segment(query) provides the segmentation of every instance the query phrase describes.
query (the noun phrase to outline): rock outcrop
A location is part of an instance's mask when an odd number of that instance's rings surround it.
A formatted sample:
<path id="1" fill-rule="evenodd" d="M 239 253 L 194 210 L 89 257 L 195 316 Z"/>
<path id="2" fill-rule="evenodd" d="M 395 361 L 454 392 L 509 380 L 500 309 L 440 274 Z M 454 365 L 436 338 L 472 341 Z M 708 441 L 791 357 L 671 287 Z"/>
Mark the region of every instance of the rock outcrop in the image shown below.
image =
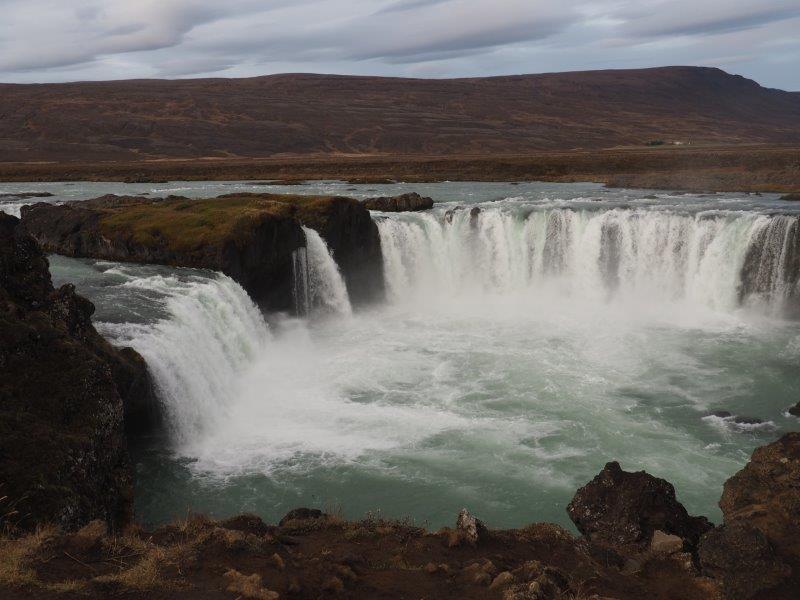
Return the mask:
<path id="1" fill-rule="evenodd" d="M 389 197 L 379 197 L 369 198 L 363 201 L 364 206 L 370 210 L 386 212 L 402 212 L 427 210 L 433 208 L 433 200 L 429 197 L 424 197 L 415 192 Z"/>
<path id="2" fill-rule="evenodd" d="M 466 542 L 474 546 L 481 542 L 486 540 L 489 536 L 489 532 L 484 523 L 471 514 L 465 507 L 458 513 L 456 524 L 456 530 Z"/>
<path id="3" fill-rule="evenodd" d="M 0 396 L 0 526 L 29 528 L 39 523 L 55 523 L 68 530 L 101 518 L 116 527 L 129 522 L 132 516 L 132 475 L 125 442 L 124 419 L 126 407 L 134 426 L 143 426 L 154 403 L 148 372 L 142 359 L 133 350 L 116 350 L 95 331 L 90 319 L 95 307 L 68 284 L 55 291 L 51 282 L 47 259 L 35 241 L 25 233 L 16 218 L 0 212 Z"/>
<path id="4" fill-rule="evenodd" d="M 348 197 L 329 197 L 301 203 L 295 215 L 301 223 L 316 230 L 325 241 L 338 265 L 346 283 L 351 302 L 355 305 L 370 303 L 384 299 L 383 261 L 379 231 L 369 212 L 361 202 Z"/>
<path id="5" fill-rule="evenodd" d="M 747 523 L 738 522 L 713 529 L 702 538 L 699 555 L 703 572 L 708 576 L 721 582 L 725 598 L 733 600 L 752 598 L 762 591 L 772 589 L 780 584 L 791 574 L 791 568 L 779 558 L 763 532 Z"/>
<path id="6" fill-rule="evenodd" d="M 589 541 L 613 547 L 620 550 L 643 550 L 648 547 L 656 530 L 680 537 L 688 550 L 694 549 L 702 535 L 713 527 L 706 518 L 690 516 L 681 503 L 677 501 L 674 488 L 670 483 L 644 472 L 624 472 L 617 462 L 609 462 L 592 481 L 579 489 L 567 508 L 567 512 L 578 529 Z"/>
<path id="7" fill-rule="evenodd" d="M 756 597 L 789 598 L 800 588 L 800 433 L 789 433 L 776 442 L 757 449 L 747 465 L 725 483 L 720 505 L 723 512 L 724 524 L 702 538 L 699 551 L 701 564 L 705 572 L 722 580 L 726 597 L 740 599 Z"/>
<path id="8" fill-rule="evenodd" d="M 172 196 L 165 199 L 122 196 L 110 196 L 58 206 L 40 203 L 22 209 L 24 227 L 47 251 L 71 256 L 211 269 L 222 272 L 237 281 L 260 306 L 267 310 L 293 310 L 293 253 L 306 244 L 301 225 L 305 224 L 317 230 L 330 247 L 341 269 L 353 302 L 357 303 L 383 297 L 382 261 L 378 231 L 368 212 L 358 201 L 346 198 L 255 194 L 236 194 L 200 200 Z"/>
<path id="9" fill-rule="evenodd" d="M 211 269 L 221 271 L 241 284 L 258 304 L 273 310 L 290 310 L 292 306 L 292 252 L 306 244 L 300 225 L 288 213 L 284 206 L 275 211 L 269 202 L 261 206 L 255 201 L 246 200 L 219 202 L 217 207 L 209 206 L 209 202 L 173 197 L 164 200 L 139 197 L 105 196 L 97 199 L 58 206 L 41 203 L 22 208 L 23 226 L 47 251 L 75 257 L 90 257 L 126 262 L 138 262 Z"/>

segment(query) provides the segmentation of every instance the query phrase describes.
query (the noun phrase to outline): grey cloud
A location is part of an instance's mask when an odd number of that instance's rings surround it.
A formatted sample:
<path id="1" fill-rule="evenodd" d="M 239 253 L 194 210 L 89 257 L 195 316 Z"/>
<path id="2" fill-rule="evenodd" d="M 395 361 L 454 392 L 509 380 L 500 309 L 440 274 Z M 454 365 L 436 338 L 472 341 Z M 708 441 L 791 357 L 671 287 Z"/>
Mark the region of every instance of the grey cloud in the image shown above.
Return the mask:
<path id="1" fill-rule="evenodd" d="M 395 2 L 378 10 L 375 14 L 402 12 L 437 4 L 441 4 L 451 1 L 449 0 L 405 0 L 403 1 Z"/>
<path id="2" fill-rule="evenodd" d="M 765 0 L 758 2 L 739 0 L 708 0 L 702 3 L 691 0 L 658 2 L 655 6 L 637 4 L 630 14 L 630 20 L 621 28 L 623 32 L 638 36 L 650 36 L 705 35 L 744 30 L 795 17 L 800 15 L 800 3 L 796 0 Z M 624 8 L 618 15 L 625 19 Z M 648 6 L 653 6 L 656 10 L 647 11 Z"/>
<path id="3" fill-rule="evenodd" d="M 4 52 L 0 53 L 0 71 L 17 71 L 85 63 L 97 60 L 100 56 L 161 49 L 180 45 L 185 34 L 199 25 L 225 17 L 231 8 L 210 0 L 169 0 L 161 2 L 146 0 L 135 3 L 124 0 L 107 0 L 102 7 L 88 0 L 83 8 L 66 10 L 65 5 L 48 0 L 9 0 L 4 10 L 7 28 L 0 27 L 0 43 L 4 43 Z M 238 1 L 241 8 L 258 6 L 254 0 Z M 16 27 L 20 22 L 24 24 L 23 28 Z"/>
<path id="4" fill-rule="evenodd" d="M 181 77 L 220 73 L 229 76 L 247 76 L 279 71 L 320 71 L 358 74 L 464 76 L 674 64 L 710 64 L 732 68 L 758 80 L 762 73 L 770 85 L 800 89 L 800 2 L 793 0 L 587 0 L 223 0 L 3 0 L 4 17 L 0 22 L 0 80 L 27 81 L 156 76 Z"/>

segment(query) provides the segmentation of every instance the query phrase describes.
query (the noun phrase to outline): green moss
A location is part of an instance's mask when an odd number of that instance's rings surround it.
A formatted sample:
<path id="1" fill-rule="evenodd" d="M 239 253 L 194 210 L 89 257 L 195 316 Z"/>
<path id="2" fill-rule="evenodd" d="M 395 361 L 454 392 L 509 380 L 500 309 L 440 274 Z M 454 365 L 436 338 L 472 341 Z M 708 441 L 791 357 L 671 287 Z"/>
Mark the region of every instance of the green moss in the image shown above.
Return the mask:
<path id="1" fill-rule="evenodd" d="M 127 235 L 135 242 L 149 247 L 165 243 L 176 250 L 189 250 L 219 244 L 226 240 L 246 238 L 258 223 L 271 218 L 295 218 L 310 225 L 323 219 L 335 199 L 321 196 L 275 195 L 263 194 L 240 194 L 208 199 L 169 198 L 165 200 L 117 207 L 100 209 L 103 214 L 100 223 L 101 231 L 107 235 Z"/>

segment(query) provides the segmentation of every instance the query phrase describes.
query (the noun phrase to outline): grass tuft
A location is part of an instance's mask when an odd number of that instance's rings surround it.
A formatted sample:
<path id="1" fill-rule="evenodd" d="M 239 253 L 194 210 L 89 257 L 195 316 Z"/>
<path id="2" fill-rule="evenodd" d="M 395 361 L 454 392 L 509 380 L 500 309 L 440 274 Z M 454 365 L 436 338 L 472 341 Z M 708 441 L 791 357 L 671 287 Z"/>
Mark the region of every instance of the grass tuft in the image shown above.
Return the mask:
<path id="1" fill-rule="evenodd" d="M 0 585 L 5 585 L 13 587 L 19 587 L 36 584 L 38 580 L 35 572 L 30 565 L 32 559 L 47 541 L 55 536 L 58 529 L 54 526 L 41 526 L 32 533 L 18 538 L 5 535 L 0 538 Z"/>

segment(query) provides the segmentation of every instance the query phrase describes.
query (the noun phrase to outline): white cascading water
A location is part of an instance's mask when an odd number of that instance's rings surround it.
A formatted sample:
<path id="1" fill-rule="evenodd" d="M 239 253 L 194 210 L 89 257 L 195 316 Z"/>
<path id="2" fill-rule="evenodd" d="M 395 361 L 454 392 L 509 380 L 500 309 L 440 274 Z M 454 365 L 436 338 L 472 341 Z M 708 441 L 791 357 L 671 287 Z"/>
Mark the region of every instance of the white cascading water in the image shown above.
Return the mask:
<path id="1" fill-rule="evenodd" d="M 121 285 L 160 296 L 166 317 L 149 324 L 127 323 L 98 323 L 98 328 L 116 344 L 132 346 L 146 359 L 156 384 L 157 391 L 175 440 L 179 446 L 195 443 L 219 425 L 246 391 L 245 375 L 257 360 L 265 356 L 272 341 L 270 332 L 262 314 L 241 286 L 228 277 L 218 274 L 210 277 L 181 278 L 158 275 L 132 278 Z M 325 243 L 316 231 L 304 227 L 308 247 L 295 257 L 295 279 L 303 282 L 295 286 L 296 300 L 302 301 L 305 314 L 325 314 L 348 315 L 352 312 L 344 280 Z M 108 270 L 127 277 L 130 268 Z"/>
<path id="2" fill-rule="evenodd" d="M 320 314 L 351 315 L 352 310 L 346 285 L 338 266 L 331 254 L 327 244 L 315 230 L 304 226 L 303 229 L 306 239 L 306 248 L 302 248 L 295 252 L 293 266 L 295 304 L 300 314 Z"/>
<path id="3" fill-rule="evenodd" d="M 619 209 L 596 211 L 562 209 L 536 210 L 527 214 L 496 208 L 486 208 L 474 215 L 468 208 L 440 213 L 407 214 L 378 218 L 388 293 L 395 302 L 420 296 L 481 291 L 501 294 L 556 286 L 559 292 L 592 301 L 626 298 L 657 301 L 683 301 L 719 310 L 730 310 L 738 306 L 743 295 L 749 302 L 770 301 L 778 307 L 798 283 L 785 278 L 789 248 L 798 228 L 797 217 L 778 217 L 749 213 L 691 215 L 654 211 Z M 746 271 L 756 275 L 742 279 L 743 268 L 749 255 L 754 256 Z"/>
<path id="4" fill-rule="evenodd" d="M 98 329 L 117 344 L 132 346 L 144 357 L 154 378 L 159 398 L 177 442 L 182 443 L 212 428 L 240 393 L 239 379 L 255 358 L 263 353 L 270 339 L 270 332 L 261 313 L 241 286 L 224 275 L 186 280 L 158 275 L 133 279 L 122 285 L 136 287 L 153 292 L 164 298 L 164 307 L 168 317 L 149 324 L 126 323 L 122 324 L 98 323 Z"/>

